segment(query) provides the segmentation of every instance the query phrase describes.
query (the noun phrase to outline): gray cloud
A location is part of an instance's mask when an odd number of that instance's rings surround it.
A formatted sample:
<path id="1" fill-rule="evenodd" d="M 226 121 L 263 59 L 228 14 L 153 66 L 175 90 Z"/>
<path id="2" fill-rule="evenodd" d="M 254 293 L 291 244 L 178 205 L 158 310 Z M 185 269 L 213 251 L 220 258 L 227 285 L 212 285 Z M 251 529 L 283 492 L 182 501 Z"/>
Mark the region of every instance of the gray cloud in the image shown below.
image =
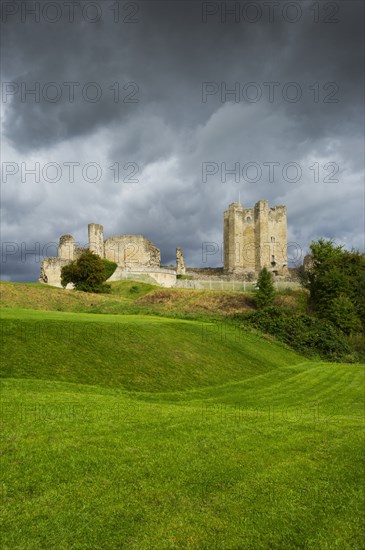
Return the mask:
<path id="1" fill-rule="evenodd" d="M 299 2 L 303 16 L 296 24 L 286 21 L 279 10 L 273 23 L 265 15 L 256 23 L 234 22 L 232 17 L 222 24 L 219 11 L 202 23 L 202 2 L 138 2 L 138 23 L 113 23 L 112 1 L 100 3 L 103 19 L 98 23 L 87 23 L 77 12 L 72 24 L 64 11 L 59 23 L 20 21 L 19 13 L 3 23 L 3 81 L 31 86 L 55 82 L 62 88 L 62 100 L 52 103 L 41 96 L 38 104 L 30 96 L 22 103 L 20 92 L 3 104 L 3 162 L 25 163 L 26 167 L 53 162 L 63 167 L 60 181 L 53 183 L 27 175 L 22 183 L 20 171 L 3 182 L 3 242 L 55 242 L 62 233 L 71 232 L 79 242 L 86 242 L 87 224 L 92 221 L 104 224 L 106 234 L 143 234 L 161 247 L 163 262 L 173 262 L 175 246 L 183 246 L 189 265 L 202 265 L 201 242 L 212 241 L 221 244 L 223 210 L 240 195 L 246 207 L 265 197 L 273 204 L 284 203 L 288 208 L 289 238 L 307 249 L 310 240 L 325 236 L 362 249 L 364 235 L 363 198 L 363 61 L 362 2 L 338 2 L 337 24 L 322 22 L 330 14 L 321 3 L 320 22 L 313 22 L 315 2 Z M 16 280 L 34 279 L 39 269 L 30 257 L 25 263 L 14 255 L 3 266 L 4 274 Z M 230 169 L 238 162 L 241 170 L 249 162 L 259 164 L 263 176 L 255 182 L 228 175 L 225 182 L 221 181 L 222 162 Z M 94 184 L 83 177 L 81 168 L 75 169 L 75 182 L 69 179 L 64 162 L 99 163 L 103 176 Z M 86 101 L 80 90 L 88 82 L 97 82 L 103 95 L 96 103 Z M 286 181 L 282 167 L 294 161 L 303 170 L 299 182 Z M 242 93 L 237 104 L 232 96 L 221 102 L 222 85 L 231 90 L 238 82 Z M 202 166 L 206 162 L 216 163 L 220 171 L 202 182 Z M 212 82 L 218 92 L 202 101 L 202 82 Z M 331 173 L 323 167 L 331 161 L 338 166 L 337 183 L 325 180 Z M 129 183 L 127 162 L 138 166 L 137 182 Z M 273 182 L 268 179 L 267 162 L 280 163 Z M 76 82 L 74 103 L 69 102 L 66 82 Z M 262 90 L 262 98 L 255 103 L 244 98 L 256 89 Z M 269 102 L 267 82 L 276 82 L 274 101 Z M 121 100 L 115 103 L 112 84 L 120 83 Z M 302 97 L 296 102 L 290 101 L 296 88 L 288 83 L 298 84 Z M 121 180 L 115 183 L 112 165 L 119 163 Z M 219 253 L 211 259 L 211 265 L 222 265 Z M 319 181 L 315 182 L 314 163 L 318 163 Z M 138 88 L 123 89 L 124 84 L 135 82 Z M 122 102 L 130 93 L 137 103 Z M 56 90 L 48 87 L 49 97 Z M 255 83 L 249 90 L 244 84 Z M 246 3 L 241 1 L 241 15 Z"/>

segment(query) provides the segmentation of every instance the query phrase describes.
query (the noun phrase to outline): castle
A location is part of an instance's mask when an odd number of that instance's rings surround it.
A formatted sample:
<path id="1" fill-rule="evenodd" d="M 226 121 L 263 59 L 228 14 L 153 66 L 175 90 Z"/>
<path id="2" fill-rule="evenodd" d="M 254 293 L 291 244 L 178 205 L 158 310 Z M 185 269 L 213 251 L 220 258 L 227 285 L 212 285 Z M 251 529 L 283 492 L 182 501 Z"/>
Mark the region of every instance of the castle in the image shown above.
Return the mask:
<path id="1" fill-rule="evenodd" d="M 244 209 L 240 203 L 232 203 L 224 213 L 224 262 L 223 275 L 226 280 L 249 277 L 254 278 L 264 266 L 276 275 L 287 275 L 287 227 L 285 206 L 268 207 L 268 201 L 259 200 L 252 209 Z M 117 268 L 108 281 L 139 278 L 167 287 L 172 287 L 176 285 L 178 277 L 189 273 L 186 269 L 182 249 L 176 248 L 176 266 L 161 266 L 159 249 L 150 241 L 142 236 L 131 235 L 113 236 L 104 240 L 103 226 L 95 223 L 88 225 L 88 248 L 101 257 L 117 263 Z M 61 287 L 61 268 L 77 258 L 85 249 L 77 245 L 72 235 L 67 234 L 60 237 L 57 257 L 43 258 L 39 282 Z M 203 277 L 202 273 L 207 271 L 194 268 L 194 278 Z M 216 272 L 222 275 L 222 268 L 210 268 L 210 274 Z"/>
<path id="2" fill-rule="evenodd" d="M 117 268 L 108 281 L 118 280 L 140 276 L 147 278 L 153 283 L 168 287 L 175 286 L 177 274 L 184 274 L 183 258 L 181 249 L 177 249 L 176 253 L 179 260 L 176 269 L 160 266 L 160 250 L 150 241 L 142 236 L 131 235 L 113 236 L 104 240 L 103 226 L 93 223 L 88 225 L 88 243 L 87 247 L 99 256 L 117 263 Z M 44 258 L 41 267 L 41 274 L 38 281 L 55 286 L 61 286 L 61 268 L 79 257 L 85 248 L 78 246 L 72 235 L 67 234 L 60 237 L 57 257 Z"/>
<path id="3" fill-rule="evenodd" d="M 240 203 L 230 203 L 228 210 L 224 212 L 224 269 L 226 273 L 239 274 L 258 273 L 264 266 L 276 275 L 287 275 L 287 222 L 285 206 L 278 206 L 269 208 L 268 201 L 260 200 L 255 204 L 254 208 L 244 209 Z"/>

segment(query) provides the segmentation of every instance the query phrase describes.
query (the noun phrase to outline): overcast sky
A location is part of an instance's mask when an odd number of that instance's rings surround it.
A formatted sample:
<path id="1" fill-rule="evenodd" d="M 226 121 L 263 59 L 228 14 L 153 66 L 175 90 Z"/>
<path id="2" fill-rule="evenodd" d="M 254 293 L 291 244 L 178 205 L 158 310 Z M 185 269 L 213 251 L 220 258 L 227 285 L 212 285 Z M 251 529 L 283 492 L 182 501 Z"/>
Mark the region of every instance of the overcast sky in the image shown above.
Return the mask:
<path id="1" fill-rule="evenodd" d="M 87 224 L 92 222 L 104 225 L 104 236 L 141 233 L 160 247 L 163 264 L 175 263 L 175 247 L 182 246 L 188 266 L 222 266 L 221 253 L 202 258 L 202 243 L 214 242 L 221 246 L 223 233 L 223 211 L 240 196 L 242 205 L 249 208 L 260 199 L 268 199 L 270 206 L 286 204 L 288 217 L 288 240 L 293 243 L 288 255 L 294 260 L 298 250 L 307 251 L 310 241 L 328 237 L 351 248 L 364 249 L 364 131 L 363 6 L 362 1 L 318 2 L 226 2 L 227 12 L 221 2 L 175 1 L 97 2 L 69 1 L 18 2 L 2 0 L 2 202 L 3 280 L 38 280 L 40 255 L 56 256 L 56 244 L 61 234 L 71 233 L 81 245 L 87 242 Z M 37 255 L 23 254 L 36 248 Z"/>

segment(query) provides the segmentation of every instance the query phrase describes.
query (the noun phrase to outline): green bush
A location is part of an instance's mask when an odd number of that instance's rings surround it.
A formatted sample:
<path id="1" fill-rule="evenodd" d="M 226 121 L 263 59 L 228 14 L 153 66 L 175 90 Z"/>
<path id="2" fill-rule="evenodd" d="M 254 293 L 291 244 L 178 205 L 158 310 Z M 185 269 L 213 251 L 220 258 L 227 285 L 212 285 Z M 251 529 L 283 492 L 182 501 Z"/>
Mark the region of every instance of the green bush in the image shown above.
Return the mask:
<path id="1" fill-rule="evenodd" d="M 354 352 L 344 334 L 334 325 L 330 321 L 321 319 L 304 314 L 291 312 L 271 306 L 256 312 L 245 314 L 239 313 L 234 315 L 234 318 L 241 320 L 244 325 L 253 327 L 265 333 L 272 335 L 278 339 L 304 355 L 311 357 L 319 357 L 326 360 L 341 362 L 352 362 L 358 360 L 357 354 Z"/>
<path id="2" fill-rule="evenodd" d="M 104 281 L 106 281 L 111 277 L 118 266 L 119 265 L 114 262 L 109 261 L 111 260 L 106 260 L 104 257 L 101 261 L 103 262 L 104 267 L 105 277 Z"/>
<path id="3" fill-rule="evenodd" d="M 78 259 L 71 262 L 62 268 L 61 273 L 61 283 L 64 288 L 70 283 L 74 284 L 75 289 L 86 292 L 103 293 L 110 293 L 110 285 L 105 284 L 105 280 L 109 277 L 108 273 L 111 271 L 113 262 L 103 260 L 97 255 L 89 250 L 84 251 Z M 114 272 L 116 265 L 115 266 L 112 272 Z"/>
<path id="4" fill-rule="evenodd" d="M 309 291 L 310 296 L 309 303 L 310 308 L 318 316 L 336 323 L 347 334 L 354 334 L 359 328 L 359 323 L 363 323 L 361 328 L 365 329 L 365 255 L 356 250 L 344 250 L 342 246 L 336 246 L 333 241 L 321 239 L 317 242 L 312 242 L 310 246 L 311 250 L 311 261 L 308 265 L 299 267 L 298 273 L 302 286 Z"/>
<path id="5" fill-rule="evenodd" d="M 343 332 L 347 335 L 355 334 L 361 330 L 361 322 L 356 310 L 355 305 L 347 295 L 339 295 L 330 302 L 327 309 L 327 318 L 331 321 Z"/>
<path id="6" fill-rule="evenodd" d="M 117 263 L 111 261 L 106 259 L 102 259 L 102 262 L 104 266 L 105 274 L 105 281 L 111 277 L 115 271 L 117 267 Z"/>

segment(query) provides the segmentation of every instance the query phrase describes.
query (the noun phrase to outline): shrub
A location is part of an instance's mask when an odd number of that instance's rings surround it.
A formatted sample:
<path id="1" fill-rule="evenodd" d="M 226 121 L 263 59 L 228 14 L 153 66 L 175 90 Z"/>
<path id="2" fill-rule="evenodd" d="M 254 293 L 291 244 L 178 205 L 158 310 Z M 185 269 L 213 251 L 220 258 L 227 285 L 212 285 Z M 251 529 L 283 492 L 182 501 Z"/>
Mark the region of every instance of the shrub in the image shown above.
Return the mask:
<path id="1" fill-rule="evenodd" d="M 112 261 L 104 265 L 104 261 L 90 250 L 87 250 L 82 253 L 78 259 L 71 262 L 62 268 L 61 273 L 61 283 L 64 288 L 70 283 L 74 284 L 75 289 L 86 292 L 94 292 L 98 293 L 105 292 L 110 292 L 110 285 L 106 285 L 105 281 L 111 268 L 108 264 L 114 263 Z"/>
<path id="2" fill-rule="evenodd" d="M 330 321 L 321 319 L 304 314 L 287 311 L 274 307 L 269 307 L 259 311 L 247 314 L 236 314 L 234 317 L 241 320 L 244 324 L 258 329 L 263 332 L 274 336 L 279 340 L 285 343 L 302 354 L 311 357 L 319 356 L 320 358 L 333 361 L 351 362 L 357 360 L 357 355 L 353 351 L 346 338 L 340 330 L 334 325 Z"/>
<path id="3" fill-rule="evenodd" d="M 105 276 L 105 281 L 111 277 L 115 271 L 117 267 L 117 263 L 111 261 L 106 259 L 102 259 L 102 262 L 104 266 Z"/>
<path id="4" fill-rule="evenodd" d="M 361 331 L 361 322 L 357 314 L 356 307 L 349 297 L 345 295 L 340 295 L 332 300 L 328 306 L 327 311 L 327 318 L 331 321 L 343 332 L 348 335 Z"/>
<path id="5" fill-rule="evenodd" d="M 307 266 L 301 266 L 298 272 L 302 286 L 310 292 L 309 306 L 319 317 L 339 323 L 345 333 L 356 331 L 360 320 L 365 330 L 365 255 L 354 249 L 350 251 L 344 250 L 342 246 L 336 246 L 332 241 L 321 240 L 311 243 L 311 263 Z M 341 324 L 341 315 L 344 315 L 345 319 Z"/>

